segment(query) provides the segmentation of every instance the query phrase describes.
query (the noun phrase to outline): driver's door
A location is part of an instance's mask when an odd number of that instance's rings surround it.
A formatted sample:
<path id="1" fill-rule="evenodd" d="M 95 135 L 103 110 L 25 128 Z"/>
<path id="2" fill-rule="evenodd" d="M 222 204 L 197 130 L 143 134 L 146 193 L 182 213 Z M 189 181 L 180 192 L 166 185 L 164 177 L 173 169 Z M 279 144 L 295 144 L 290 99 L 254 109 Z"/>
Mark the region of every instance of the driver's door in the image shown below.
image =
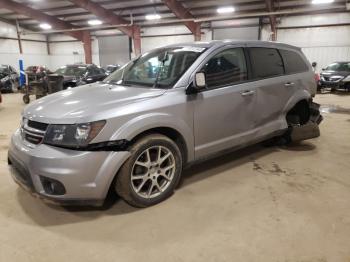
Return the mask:
<path id="1" fill-rule="evenodd" d="M 254 138 L 254 112 L 256 100 L 256 90 L 250 87 L 248 81 L 247 66 L 243 47 L 227 47 L 212 56 L 208 61 L 206 61 L 200 71 L 204 71 L 206 75 L 207 88 L 196 95 L 194 103 L 194 124 L 195 146 L 195 155 L 196 159 L 202 158 L 210 154 L 218 152 L 244 143 Z"/>

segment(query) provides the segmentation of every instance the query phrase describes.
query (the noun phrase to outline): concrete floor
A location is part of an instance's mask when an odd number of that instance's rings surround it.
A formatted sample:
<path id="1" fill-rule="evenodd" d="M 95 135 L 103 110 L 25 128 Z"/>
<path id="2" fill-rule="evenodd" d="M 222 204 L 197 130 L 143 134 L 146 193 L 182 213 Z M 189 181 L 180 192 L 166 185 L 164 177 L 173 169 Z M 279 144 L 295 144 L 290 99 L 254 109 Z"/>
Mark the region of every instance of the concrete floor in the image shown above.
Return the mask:
<path id="1" fill-rule="evenodd" d="M 170 199 L 156 206 L 145 209 L 134 209 L 119 199 L 104 209 L 81 208 L 66 208 L 50 206 L 30 196 L 16 185 L 11 179 L 7 164 L 7 151 L 11 133 L 18 127 L 22 108 L 21 95 L 3 95 L 4 101 L 0 108 L 0 261 L 155 261 L 224 261 L 311 262 L 350 261 L 350 164 L 349 160 L 350 146 L 350 96 L 338 94 L 319 94 L 315 100 L 322 104 L 325 118 L 321 129 L 322 137 L 285 148 L 254 146 L 196 166 L 186 171 L 182 185 Z"/>

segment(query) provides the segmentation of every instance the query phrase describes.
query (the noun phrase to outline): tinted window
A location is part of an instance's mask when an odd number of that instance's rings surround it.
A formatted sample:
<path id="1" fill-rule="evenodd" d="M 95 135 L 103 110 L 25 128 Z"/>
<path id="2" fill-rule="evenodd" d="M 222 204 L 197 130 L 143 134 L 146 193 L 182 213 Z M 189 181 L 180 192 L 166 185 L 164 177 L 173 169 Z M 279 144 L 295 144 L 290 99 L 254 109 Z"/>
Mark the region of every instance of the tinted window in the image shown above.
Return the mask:
<path id="1" fill-rule="evenodd" d="M 82 76 L 86 73 L 87 69 L 86 66 L 63 66 L 55 71 L 56 74 L 67 76 L 74 76 L 78 77 Z"/>
<path id="2" fill-rule="evenodd" d="M 249 50 L 252 68 L 253 78 L 264 78 L 276 76 L 284 74 L 284 69 L 282 60 L 280 55 L 276 49 L 268 48 L 250 48 Z"/>
<path id="3" fill-rule="evenodd" d="M 350 63 L 346 62 L 342 62 L 344 63 L 335 63 L 331 64 L 328 66 L 327 66 L 326 70 L 337 71 L 343 71 L 350 72 Z"/>
<path id="4" fill-rule="evenodd" d="M 279 50 L 280 53 L 283 59 L 286 74 L 302 72 L 308 71 L 308 67 L 307 65 L 302 58 L 297 52 L 284 50 Z"/>
<path id="5" fill-rule="evenodd" d="M 241 82 L 247 79 L 247 71 L 245 58 L 243 48 L 234 48 L 225 50 L 217 54 L 208 61 L 203 68 L 203 70 L 206 74 L 206 79 L 208 88 L 213 88 L 230 85 Z"/>

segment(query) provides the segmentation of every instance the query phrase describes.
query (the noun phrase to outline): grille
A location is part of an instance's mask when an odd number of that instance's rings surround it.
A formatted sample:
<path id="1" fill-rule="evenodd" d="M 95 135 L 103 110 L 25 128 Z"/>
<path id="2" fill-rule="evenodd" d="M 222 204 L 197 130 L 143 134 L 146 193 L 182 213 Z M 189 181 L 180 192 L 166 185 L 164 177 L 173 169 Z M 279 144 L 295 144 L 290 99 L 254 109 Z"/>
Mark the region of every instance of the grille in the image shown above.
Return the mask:
<path id="1" fill-rule="evenodd" d="M 43 136 L 37 136 L 30 134 L 26 132 L 25 132 L 24 136 L 25 140 L 26 140 L 31 143 L 33 144 L 37 144 L 36 145 L 41 143 L 43 139 Z"/>
<path id="2" fill-rule="evenodd" d="M 28 127 L 40 130 L 42 131 L 46 131 L 48 124 L 34 121 L 28 120 Z"/>
<path id="3" fill-rule="evenodd" d="M 43 142 L 43 141 L 48 124 L 43 123 L 24 119 L 22 128 L 21 130 L 23 139 L 29 142 L 29 143 L 37 145 Z"/>

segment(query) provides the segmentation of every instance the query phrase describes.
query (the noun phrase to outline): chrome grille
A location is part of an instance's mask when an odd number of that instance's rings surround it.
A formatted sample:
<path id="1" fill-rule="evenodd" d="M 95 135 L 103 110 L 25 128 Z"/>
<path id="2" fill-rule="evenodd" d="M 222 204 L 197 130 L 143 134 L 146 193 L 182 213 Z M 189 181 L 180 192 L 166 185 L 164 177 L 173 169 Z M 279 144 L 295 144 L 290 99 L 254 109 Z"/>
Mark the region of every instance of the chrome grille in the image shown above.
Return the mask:
<path id="1" fill-rule="evenodd" d="M 42 143 L 45 135 L 48 124 L 43 123 L 29 120 L 27 119 L 23 119 L 23 121 L 21 129 L 23 139 L 32 144 L 38 145 L 38 144 Z"/>

